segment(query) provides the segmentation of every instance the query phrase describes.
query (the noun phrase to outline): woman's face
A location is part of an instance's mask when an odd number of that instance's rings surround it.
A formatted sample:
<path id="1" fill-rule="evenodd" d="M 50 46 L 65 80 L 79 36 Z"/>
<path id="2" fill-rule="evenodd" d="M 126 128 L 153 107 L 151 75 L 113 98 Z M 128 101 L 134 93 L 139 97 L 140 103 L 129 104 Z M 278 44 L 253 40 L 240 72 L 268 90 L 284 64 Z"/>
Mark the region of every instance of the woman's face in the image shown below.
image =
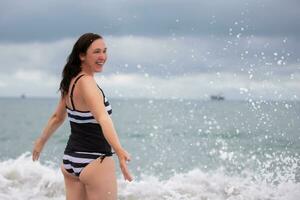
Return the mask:
<path id="1" fill-rule="evenodd" d="M 106 61 L 107 57 L 107 55 L 106 53 L 107 49 L 103 39 L 98 39 L 92 42 L 92 43 L 87 50 L 86 54 L 80 56 L 82 63 L 82 67 L 85 67 L 92 72 L 100 72 L 103 70 L 103 66 Z"/>

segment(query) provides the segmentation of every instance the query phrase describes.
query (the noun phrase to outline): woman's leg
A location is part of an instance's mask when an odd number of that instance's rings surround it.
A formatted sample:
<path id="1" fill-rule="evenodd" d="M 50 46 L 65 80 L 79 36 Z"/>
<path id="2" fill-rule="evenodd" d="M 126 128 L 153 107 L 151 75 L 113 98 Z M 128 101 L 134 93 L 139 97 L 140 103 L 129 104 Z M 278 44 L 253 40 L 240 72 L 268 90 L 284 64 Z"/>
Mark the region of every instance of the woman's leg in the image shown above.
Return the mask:
<path id="1" fill-rule="evenodd" d="M 61 165 L 61 170 L 63 174 L 64 178 L 66 194 L 66 200 L 85 200 L 87 199 L 86 194 L 84 183 L 80 182 L 79 178 L 76 177 L 72 175 L 64 169 L 63 165 Z"/>
<path id="2" fill-rule="evenodd" d="M 81 173 L 79 178 L 81 182 L 85 185 L 86 192 L 87 194 L 88 200 L 116 200 L 117 198 L 117 184 L 115 170 L 115 165 L 114 161 L 112 157 L 107 157 L 101 162 L 103 163 L 100 163 L 100 159 L 97 159 L 93 161 L 83 169 Z"/>

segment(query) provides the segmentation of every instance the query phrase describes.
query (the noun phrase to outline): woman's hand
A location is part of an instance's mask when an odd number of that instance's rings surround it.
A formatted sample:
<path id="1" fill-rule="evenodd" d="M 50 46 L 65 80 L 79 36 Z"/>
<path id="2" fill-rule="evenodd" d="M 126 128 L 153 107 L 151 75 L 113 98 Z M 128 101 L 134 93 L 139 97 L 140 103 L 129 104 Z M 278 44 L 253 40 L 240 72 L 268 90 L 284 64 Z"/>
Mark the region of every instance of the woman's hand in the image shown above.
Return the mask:
<path id="1" fill-rule="evenodd" d="M 35 141 L 32 153 L 32 160 L 34 161 L 38 160 L 41 152 L 44 146 L 45 142 L 40 138 L 39 138 Z"/>
<path id="2" fill-rule="evenodd" d="M 118 157 L 121 170 L 125 180 L 128 180 L 130 183 L 133 179 L 132 176 L 129 171 L 127 166 L 127 162 L 131 161 L 130 160 L 130 156 L 128 152 L 123 149 L 122 149 L 117 152 L 116 153 Z"/>

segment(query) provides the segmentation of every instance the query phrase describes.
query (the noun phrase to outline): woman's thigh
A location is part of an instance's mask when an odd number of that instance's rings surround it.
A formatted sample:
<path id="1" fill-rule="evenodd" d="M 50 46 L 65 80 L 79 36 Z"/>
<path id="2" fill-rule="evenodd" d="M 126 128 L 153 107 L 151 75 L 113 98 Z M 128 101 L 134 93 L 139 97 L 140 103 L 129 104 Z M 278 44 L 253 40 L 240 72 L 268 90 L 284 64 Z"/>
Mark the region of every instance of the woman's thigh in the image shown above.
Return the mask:
<path id="1" fill-rule="evenodd" d="M 76 177 L 72 175 L 64 169 L 63 164 L 61 167 L 62 174 L 63 173 L 65 185 L 66 195 L 66 200 L 86 200 L 87 198 L 87 197 L 84 184 Z"/>
<path id="2" fill-rule="evenodd" d="M 81 173 L 79 178 L 81 182 L 85 185 L 87 196 L 89 200 L 103 200 L 116 200 L 117 198 L 117 184 L 115 170 L 115 165 L 114 161 L 112 157 L 107 157 L 101 162 L 103 163 L 100 163 L 100 159 L 97 159 L 93 161 L 83 169 Z"/>

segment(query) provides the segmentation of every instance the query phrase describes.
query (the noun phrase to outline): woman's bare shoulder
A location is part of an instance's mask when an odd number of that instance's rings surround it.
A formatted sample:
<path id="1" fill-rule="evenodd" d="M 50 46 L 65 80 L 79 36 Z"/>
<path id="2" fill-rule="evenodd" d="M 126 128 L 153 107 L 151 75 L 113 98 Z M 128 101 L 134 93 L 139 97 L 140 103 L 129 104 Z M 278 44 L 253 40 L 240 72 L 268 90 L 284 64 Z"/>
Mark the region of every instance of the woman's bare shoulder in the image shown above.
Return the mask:
<path id="1" fill-rule="evenodd" d="M 93 76 L 87 75 L 85 75 L 81 77 L 81 79 L 78 84 L 80 89 L 85 89 L 90 88 L 88 89 L 97 88 L 97 84 Z"/>

